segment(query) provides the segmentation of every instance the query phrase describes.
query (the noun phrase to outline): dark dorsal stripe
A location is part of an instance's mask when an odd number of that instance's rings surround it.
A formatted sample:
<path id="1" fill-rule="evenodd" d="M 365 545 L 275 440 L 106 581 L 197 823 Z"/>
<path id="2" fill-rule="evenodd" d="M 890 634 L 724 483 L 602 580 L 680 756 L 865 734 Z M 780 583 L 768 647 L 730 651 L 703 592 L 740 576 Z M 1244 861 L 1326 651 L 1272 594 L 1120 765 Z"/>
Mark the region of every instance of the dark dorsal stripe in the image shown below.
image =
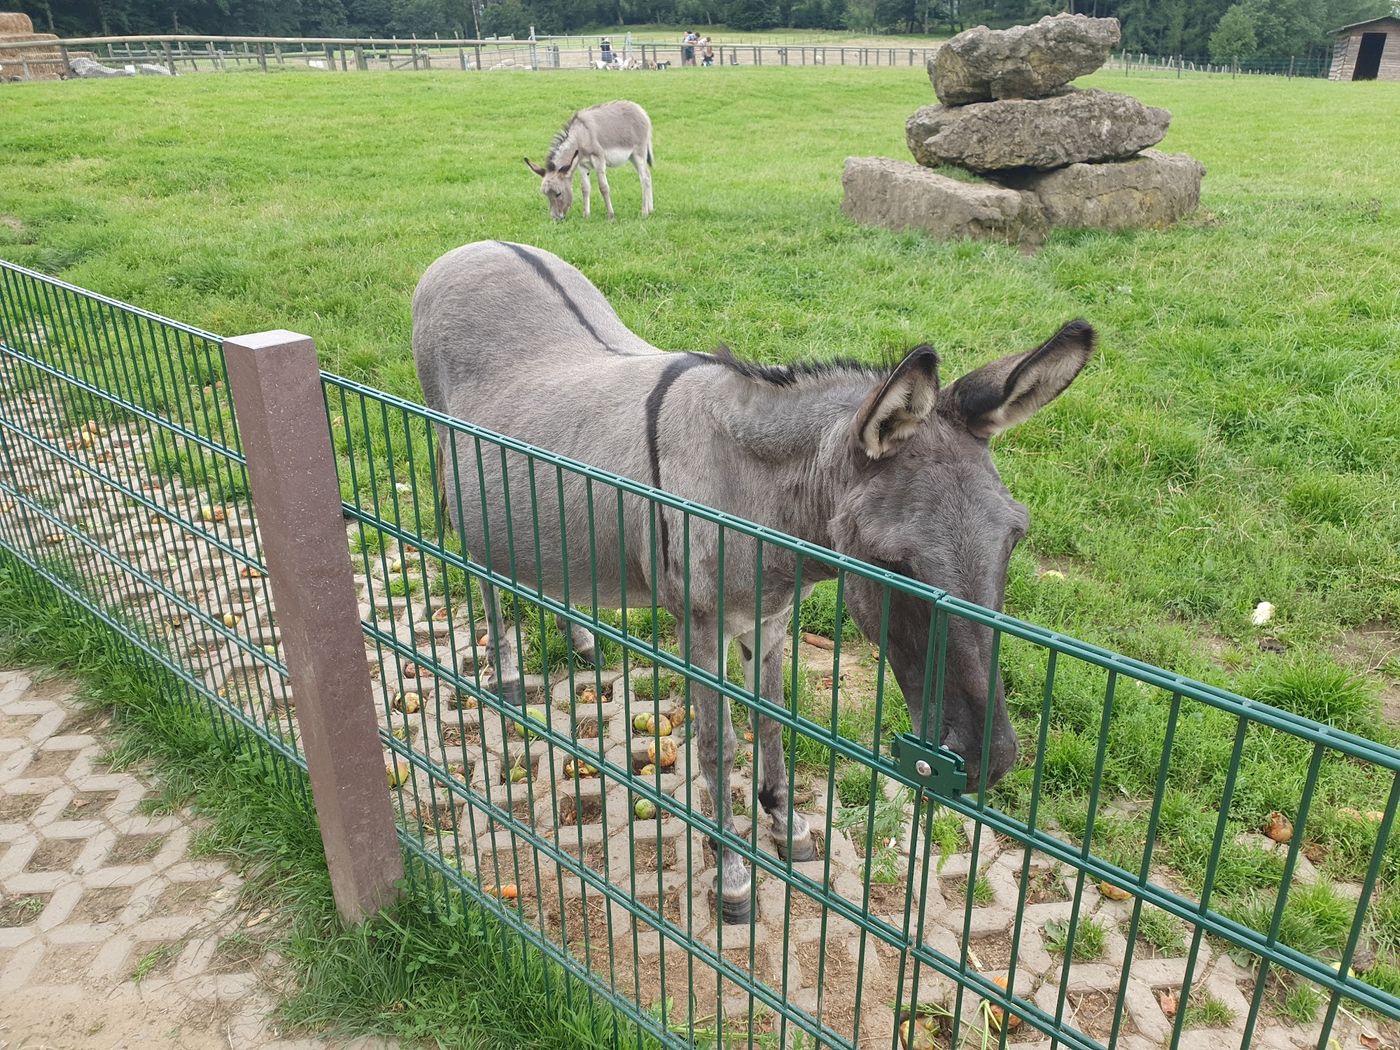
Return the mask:
<path id="1" fill-rule="evenodd" d="M 645 421 L 647 448 L 651 471 L 651 483 L 654 488 L 662 488 L 658 443 L 659 413 L 668 389 L 682 373 L 698 365 L 713 363 L 713 359 L 705 355 L 689 353 L 676 353 L 668 361 L 645 403 Z M 657 512 L 660 524 L 663 569 L 669 572 L 669 538 L 665 507 L 658 507 Z"/>
<path id="2" fill-rule="evenodd" d="M 622 353 L 606 342 L 567 291 L 539 257 L 521 245 L 508 242 L 497 242 L 502 244 L 533 269 L 561 298 L 565 306 L 579 323 L 602 348 L 612 353 Z"/>

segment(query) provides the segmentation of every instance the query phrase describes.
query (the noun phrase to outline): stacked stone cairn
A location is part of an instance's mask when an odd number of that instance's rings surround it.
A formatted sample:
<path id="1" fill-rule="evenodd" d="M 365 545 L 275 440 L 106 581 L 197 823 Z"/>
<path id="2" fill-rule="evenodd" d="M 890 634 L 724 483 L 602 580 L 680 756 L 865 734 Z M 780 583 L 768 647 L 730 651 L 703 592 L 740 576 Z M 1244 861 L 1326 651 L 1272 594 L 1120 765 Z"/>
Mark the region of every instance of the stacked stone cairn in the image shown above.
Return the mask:
<path id="1" fill-rule="evenodd" d="M 843 211 L 860 223 L 894 229 L 918 229 L 940 238 L 984 238 L 1038 246 L 1051 228 L 1123 229 L 1166 226 L 1197 207 L 1204 166 L 1187 154 L 1166 154 L 1149 148 L 1165 137 L 1171 114 L 1123 94 L 1069 87 L 1070 81 L 1099 69 L 1119 42 L 1118 20 L 1056 14 L 1031 25 L 996 31 L 980 26 L 954 37 L 929 60 L 929 74 L 940 104 L 922 107 L 906 121 L 907 142 L 918 164 L 883 158 L 848 158 L 843 175 Z M 956 177 L 938 173 L 954 168 Z"/>

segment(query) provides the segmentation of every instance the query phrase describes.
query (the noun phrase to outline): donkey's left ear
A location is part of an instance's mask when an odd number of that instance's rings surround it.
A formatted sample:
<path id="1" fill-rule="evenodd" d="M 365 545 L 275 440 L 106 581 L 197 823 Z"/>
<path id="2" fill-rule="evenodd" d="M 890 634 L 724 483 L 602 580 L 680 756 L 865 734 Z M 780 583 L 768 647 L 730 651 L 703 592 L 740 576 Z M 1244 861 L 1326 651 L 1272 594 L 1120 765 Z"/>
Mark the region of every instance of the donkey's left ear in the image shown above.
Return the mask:
<path id="1" fill-rule="evenodd" d="M 1082 319 L 1067 324 L 1056 334 L 1035 350 L 1002 358 L 959 378 L 952 386 L 940 405 L 940 411 L 958 420 L 976 437 L 987 439 L 1022 422 L 1065 390 L 1092 356 L 1097 340 L 1094 328 Z"/>
<path id="2" fill-rule="evenodd" d="M 569 162 L 562 170 L 567 174 L 571 174 L 577 166 L 581 155 L 581 151 L 576 149 L 573 154 Z"/>
<path id="3" fill-rule="evenodd" d="M 929 418 L 936 404 L 939 387 L 938 372 L 939 357 L 931 346 L 925 344 L 914 348 L 882 384 L 871 392 L 857 411 L 853 433 L 854 440 L 871 459 L 881 459 L 896 450 Z"/>

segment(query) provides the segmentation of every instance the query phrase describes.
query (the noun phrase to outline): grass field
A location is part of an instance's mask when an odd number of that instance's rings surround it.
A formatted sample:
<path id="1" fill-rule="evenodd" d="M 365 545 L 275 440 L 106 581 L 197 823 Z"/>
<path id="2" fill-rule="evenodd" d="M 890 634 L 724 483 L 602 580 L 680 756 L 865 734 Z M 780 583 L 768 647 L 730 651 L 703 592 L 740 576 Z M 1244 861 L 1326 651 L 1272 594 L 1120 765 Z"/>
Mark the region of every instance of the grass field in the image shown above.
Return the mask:
<path id="1" fill-rule="evenodd" d="M 519 240 L 557 252 L 592 278 L 636 331 L 660 347 L 708 349 L 720 340 L 764 362 L 851 356 L 877 360 L 927 339 L 943 353 L 945 381 L 993 356 L 1032 346 L 1073 316 L 1101 329 L 1101 353 L 1057 405 L 999 441 L 995 453 L 1009 489 L 1032 509 L 1032 533 L 1013 561 L 1007 608 L 1016 615 L 1331 723 L 1394 742 L 1400 722 L 1400 172 L 1400 140 L 1382 120 L 1400 105 L 1400 84 L 1096 75 L 1088 83 L 1129 92 L 1176 115 L 1165 148 L 1192 152 L 1208 166 L 1201 211 L 1171 231 L 1118 235 L 1058 233 L 1034 256 L 1000 245 L 940 243 L 856 227 L 839 215 L 841 161 L 848 155 L 904 156 L 903 119 L 933 96 L 921 69 L 760 69 L 640 75 L 254 75 L 8 87 L 0 117 L 0 255 L 222 334 L 286 327 L 314 335 L 328 368 L 417 399 L 409 346 L 409 295 L 421 271 L 445 249 L 480 237 Z M 636 180 L 623 171 L 611 180 L 620 220 L 553 223 L 520 156 L 537 158 L 570 110 L 623 92 L 649 109 L 656 128 L 656 215 L 641 223 Z M 1168 860 L 1190 882 L 1209 843 L 1209 803 L 1230 743 L 1205 722 L 1190 737 L 1198 795 L 1170 799 Z M 1088 692 L 1060 712 L 1049 754 L 1052 794 L 1072 811 L 1097 718 Z M 1242 804 L 1253 814 L 1298 793 L 1294 754 L 1253 753 Z M 1221 905 L 1247 915 L 1278 870 L 1237 849 L 1221 868 Z M 1155 769 L 1150 730 L 1129 723 L 1107 772 L 1113 790 L 1133 796 Z M 1297 943 L 1335 952 L 1337 900 L 1315 894 L 1296 906 Z M 1326 783 L 1326 803 L 1357 807 L 1376 788 L 1343 770 Z M 1367 858 L 1345 848 L 1345 821 L 1333 827 L 1328 875 L 1351 878 Z M 1385 897 L 1377 937 L 1388 959 L 1400 945 L 1400 893 Z M 1008 689 L 1033 694 L 1030 665 L 1009 664 Z M 1248 618 L 1261 599 L 1277 606 L 1277 620 L 1260 630 Z M 1119 845 L 1131 854 L 1138 825 L 1122 823 Z M 1115 849 L 1113 821 L 1103 822 L 1104 849 Z"/>

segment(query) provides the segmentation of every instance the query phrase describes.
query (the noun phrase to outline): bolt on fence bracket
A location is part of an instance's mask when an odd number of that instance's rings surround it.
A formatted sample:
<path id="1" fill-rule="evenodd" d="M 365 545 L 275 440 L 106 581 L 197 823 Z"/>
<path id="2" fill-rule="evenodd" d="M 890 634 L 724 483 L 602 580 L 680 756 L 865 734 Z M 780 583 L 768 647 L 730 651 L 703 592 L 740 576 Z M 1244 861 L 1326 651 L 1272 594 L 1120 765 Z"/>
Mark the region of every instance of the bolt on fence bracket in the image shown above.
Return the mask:
<path id="1" fill-rule="evenodd" d="M 892 755 L 901 773 L 930 795 L 955 796 L 966 790 L 967 780 L 963 758 L 945 747 L 934 747 L 914 734 L 898 735 L 892 742 Z"/>

